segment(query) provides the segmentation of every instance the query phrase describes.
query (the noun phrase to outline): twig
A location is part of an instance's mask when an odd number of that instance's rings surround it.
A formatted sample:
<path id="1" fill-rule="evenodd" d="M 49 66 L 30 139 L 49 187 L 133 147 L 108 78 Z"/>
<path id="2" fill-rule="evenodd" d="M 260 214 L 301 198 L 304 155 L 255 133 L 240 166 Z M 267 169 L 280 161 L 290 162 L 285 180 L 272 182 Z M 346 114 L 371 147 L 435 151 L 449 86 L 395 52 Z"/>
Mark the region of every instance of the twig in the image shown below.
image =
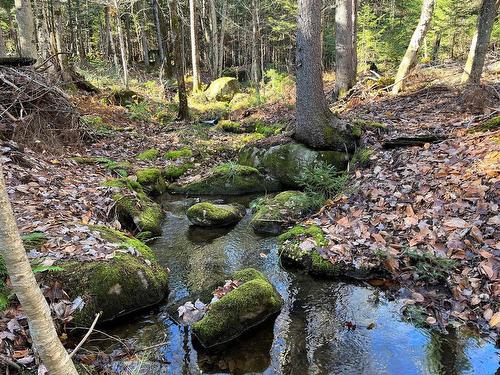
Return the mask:
<path id="1" fill-rule="evenodd" d="M 75 348 L 69 355 L 70 360 L 85 342 L 86 341 L 93 331 L 98 320 L 102 313 L 103 312 L 99 312 L 96 316 L 93 322 L 88 331 L 79 343 Z"/>

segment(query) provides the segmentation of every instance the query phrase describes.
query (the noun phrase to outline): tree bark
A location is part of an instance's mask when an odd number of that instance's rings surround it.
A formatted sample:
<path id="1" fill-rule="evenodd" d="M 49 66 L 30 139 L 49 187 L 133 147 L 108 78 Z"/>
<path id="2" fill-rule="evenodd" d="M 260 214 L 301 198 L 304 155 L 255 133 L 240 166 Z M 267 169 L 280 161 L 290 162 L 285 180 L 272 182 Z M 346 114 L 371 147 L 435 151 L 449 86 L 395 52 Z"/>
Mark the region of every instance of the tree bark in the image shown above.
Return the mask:
<path id="1" fill-rule="evenodd" d="M 18 26 L 18 32 L 20 44 L 21 54 L 22 57 L 37 58 L 37 54 L 35 34 L 35 29 L 34 18 L 30 0 L 15 0 L 16 18 Z"/>
<path id="2" fill-rule="evenodd" d="M 252 0 L 252 60 L 251 71 L 252 81 L 257 90 L 261 79 L 262 75 L 260 68 L 260 33 L 258 21 L 259 7 L 259 0 Z"/>
<path id="3" fill-rule="evenodd" d="M 123 32 L 121 23 L 121 19 L 119 7 L 118 0 L 114 0 L 114 6 L 116 10 L 116 17 L 115 17 L 118 35 L 120 51 L 122 66 L 123 82 L 127 90 L 129 86 L 128 77 L 128 71 L 127 62 L 126 49 Z"/>
<path id="4" fill-rule="evenodd" d="M 0 27 L 0 58 L 6 56 L 5 38 L 4 37 L 3 31 Z"/>
<path id="5" fill-rule="evenodd" d="M 220 32 L 219 39 L 219 50 L 218 55 L 219 57 L 217 74 L 218 76 L 222 76 L 222 71 L 224 63 L 224 41 L 226 25 L 227 9 L 227 0 L 223 1 L 222 11 L 222 15 Z"/>
<path id="6" fill-rule="evenodd" d="M 354 15 L 353 2 L 356 0 L 340 0 L 337 4 L 335 15 L 335 39 L 336 43 L 335 47 L 336 65 L 335 85 L 334 94 L 335 100 L 344 97 L 348 90 L 354 85 L 356 76 L 354 65 L 355 60 L 354 43 L 354 26 L 353 28 Z"/>
<path id="7" fill-rule="evenodd" d="M 197 21 L 196 6 L 195 0 L 189 0 L 190 18 L 190 35 L 191 49 L 192 69 L 193 93 L 199 91 L 200 87 L 199 64 L 200 59 L 198 47 Z"/>
<path id="8" fill-rule="evenodd" d="M 296 86 L 297 90 L 296 113 L 297 125 L 295 131 L 295 139 L 313 148 L 322 149 L 332 149 L 340 151 L 353 150 L 355 146 L 354 139 L 346 125 L 333 115 L 329 108 L 324 94 L 322 77 L 320 36 L 321 2 L 316 0 L 299 0 L 298 30 L 297 37 L 297 71 Z"/>
<path id="9" fill-rule="evenodd" d="M 147 1 L 143 0 L 142 6 L 143 6 L 142 12 L 143 16 L 143 24 L 139 25 L 141 37 L 144 63 L 147 70 L 148 68 L 149 70 L 149 50 L 148 41 L 146 33 L 146 28 L 145 28 L 147 23 L 146 10 L 146 2 Z"/>
<path id="10" fill-rule="evenodd" d="M 473 37 L 467 60 L 465 66 L 461 81 L 468 85 L 479 85 L 488 48 L 489 43 L 494 21 L 500 4 L 500 0 L 483 0 L 478 19 L 477 25 L 477 29 Z"/>
<path id="11" fill-rule="evenodd" d="M 87 60 L 86 56 L 86 52 L 83 40 L 83 21 L 82 23 L 83 17 L 81 7 L 80 0 L 76 0 L 76 12 L 75 10 L 77 28 L 76 32 L 77 46 L 77 52 L 81 63 L 86 65 Z"/>
<path id="12" fill-rule="evenodd" d="M 0 251 L 3 258 L 14 290 L 28 318 L 30 333 L 34 344 L 44 364 L 51 375 L 77 375 L 76 369 L 59 339 L 51 317 L 49 307 L 40 289 L 33 273 L 22 242 L 17 229 L 15 220 L 6 190 L 2 167 L 0 163 Z"/>
<path id="13" fill-rule="evenodd" d="M 152 6 L 154 21 L 155 22 L 156 34 L 157 41 L 160 60 L 160 64 L 162 64 L 165 60 L 165 54 L 163 46 L 163 39 L 159 15 L 158 4 L 157 0 L 151 0 L 152 2 Z"/>
<path id="14" fill-rule="evenodd" d="M 217 72 L 219 64 L 219 51 L 217 47 L 217 39 L 218 41 L 217 34 L 218 36 L 217 29 L 217 22 L 216 5 L 215 0 L 210 0 L 211 32 L 211 42 L 210 44 L 212 52 L 211 57 L 212 55 L 212 76 L 215 80 L 218 76 Z"/>
<path id="15" fill-rule="evenodd" d="M 169 0 L 170 5 L 171 30 L 172 34 L 173 50 L 176 76 L 178 88 L 179 106 L 177 120 L 186 120 L 189 116 L 184 74 L 182 54 L 182 48 L 181 27 L 178 12 L 176 0 Z"/>
<path id="16" fill-rule="evenodd" d="M 436 0 L 424 0 L 422 5 L 420 19 L 418 24 L 413 34 L 408 47 L 398 69 L 395 79 L 395 83 L 392 90 L 392 94 L 398 94 L 404 87 L 404 82 L 415 63 L 419 49 L 430 25 L 435 6 Z"/>

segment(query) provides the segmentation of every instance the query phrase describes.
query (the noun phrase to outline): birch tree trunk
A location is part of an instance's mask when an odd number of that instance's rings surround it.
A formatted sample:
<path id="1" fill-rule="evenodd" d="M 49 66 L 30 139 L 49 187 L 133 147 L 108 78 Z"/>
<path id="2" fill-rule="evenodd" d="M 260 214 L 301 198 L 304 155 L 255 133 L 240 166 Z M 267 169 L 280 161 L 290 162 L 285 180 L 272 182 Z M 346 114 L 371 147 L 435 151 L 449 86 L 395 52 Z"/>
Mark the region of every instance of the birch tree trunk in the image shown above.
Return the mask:
<path id="1" fill-rule="evenodd" d="M 199 58 L 198 41 L 196 15 L 196 5 L 195 0 L 189 0 L 190 20 L 190 36 L 191 48 L 192 68 L 193 92 L 199 91 L 200 87 L 199 65 L 200 57 Z"/>
<path id="2" fill-rule="evenodd" d="M 321 1 L 313 0 L 299 0 L 298 4 L 299 8 L 297 42 L 297 71 L 296 86 L 297 90 L 296 107 L 296 115 L 297 123 L 295 131 L 295 139 L 313 148 L 322 149 L 331 149 L 340 151 L 353 150 L 355 146 L 354 139 L 346 125 L 342 122 L 329 110 L 324 92 L 322 76 L 321 61 L 320 31 L 321 15 Z"/>
<path id="3" fill-rule="evenodd" d="M 353 23 L 353 0 L 339 0 L 335 12 L 335 51 L 336 61 L 334 98 L 337 99 L 344 97 L 347 92 L 355 83 L 354 57 L 353 42 L 354 38 Z"/>
<path id="4" fill-rule="evenodd" d="M 0 163 L 0 252 L 3 258 L 14 290 L 28 318 L 30 333 L 34 344 L 44 364 L 51 375 L 78 375 L 74 365 L 60 341 L 53 323 L 48 305 L 35 279 L 21 239 L 18 233 L 15 220 L 7 194 L 2 167 Z"/>
<path id="5" fill-rule="evenodd" d="M 121 22 L 120 12 L 119 7 L 118 0 L 113 0 L 116 13 L 116 23 L 118 35 L 120 51 L 122 66 L 123 82 L 127 90 L 128 88 L 128 71 L 127 62 L 126 49 L 123 32 Z"/>
<path id="6" fill-rule="evenodd" d="M 15 0 L 16 19 L 18 26 L 18 32 L 21 54 L 22 57 L 37 58 L 37 54 L 35 34 L 35 26 L 33 13 L 30 0 Z"/>
<path id="7" fill-rule="evenodd" d="M 417 58 L 417 54 L 422 44 L 422 42 L 429 28 L 434 10 L 436 0 L 424 0 L 422 6 L 420 18 L 419 22 L 412 36 L 410 43 L 402 60 L 395 78 L 395 83 L 392 90 L 392 94 L 398 94 L 404 87 L 404 83 L 410 71 L 413 67 Z"/>
<path id="8" fill-rule="evenodd" d="M 500 4 L 500 0 L 483 0 L 477 24 L 477 29 L 473 37 L 467 60 L 465 66 L 461 81 L 468 85 L 479 85 L 484 65 L 494 21 Z"/>
<path id="9" fill-rule="evenodd" d="M 170 8 L 171 27 L 174 59 L 176 76 L 178 87 L 179 106 L 177 120 L 184 120 L 189 117 L 188 108 L 187 97 L 185 83 L 183 64 L 183 60 L 181 31 L 181 27 L 178 12 L 176 0 L 169 0 Z"/>

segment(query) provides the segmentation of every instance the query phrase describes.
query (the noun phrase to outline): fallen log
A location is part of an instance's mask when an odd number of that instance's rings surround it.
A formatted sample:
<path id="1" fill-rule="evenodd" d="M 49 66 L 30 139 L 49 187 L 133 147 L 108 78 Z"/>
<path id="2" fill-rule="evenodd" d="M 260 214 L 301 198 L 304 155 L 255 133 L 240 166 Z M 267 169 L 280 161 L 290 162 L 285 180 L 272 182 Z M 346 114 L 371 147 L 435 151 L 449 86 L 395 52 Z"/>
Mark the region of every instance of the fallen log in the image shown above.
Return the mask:
<path id="1" fill-rule="evenodd" d="M 0 57 L 0 66 L 8 66 L 15 67 L 30 66 L 34 65 L 36 63 L 36 59 L 24 57 Z"/>
<path id="2" fill-rule="evenodd" d="M 402 147 L 423 146 L 427 143 L 433 143 L 440 142 L 446 139 L 446 137 L 441 135 L 431 134 L 426 134 L 424 135 L 408 136 L 404 136 L 395 138 L 385 141 L 382 145 L 384 149 L 392 149 Z"/>

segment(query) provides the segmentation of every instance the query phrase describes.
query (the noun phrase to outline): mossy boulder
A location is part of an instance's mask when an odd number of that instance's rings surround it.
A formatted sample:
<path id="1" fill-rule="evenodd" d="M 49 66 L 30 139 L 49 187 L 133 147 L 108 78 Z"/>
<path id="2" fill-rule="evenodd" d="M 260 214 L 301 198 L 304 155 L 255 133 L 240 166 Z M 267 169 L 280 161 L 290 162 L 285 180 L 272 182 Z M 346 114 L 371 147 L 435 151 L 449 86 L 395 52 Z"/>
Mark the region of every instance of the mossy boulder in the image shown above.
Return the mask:
<path id="1" fill-rule="evenodd" d="M 208 202 L 203 202 L 191 206 L 187 211 L 187 217 L 195 225 L 207 227 L 222 226 L 226 226 L 235 224 L 241 220 L 245 216 L 246 210 L 244 206 L 237 204 L 215 204 Z"/>
<path id="2" fill-rule="evenodd" d="M 136 156 L 136 159 L 142 161 L 150 161 L 155 159 L 159 156 L 160 152 L 158 149 L 154 148 L 143 151 Z"/>
<path id="3" fill-rule="evenodd" d="M 170 185 L 169 188 L 173 193 L 179 193 L 201 195 L 238 195 L 279 190 L 281 186 L 276 180 L 263 175 L 256 169 L 252 167 L 235 164 L 223 164 L 214 168 L 208 176 L 200 180 L 189 183 L 185 185 Z"/>
<path id="4" fill-rule="evenodd" d="M 110 241 L 116 243 L 124 252 L 117 251 L 111 259 L 86 262 L 71 260 L 58 261 L 57 265 L 63 270 L 46 272 L 38 275 L 39 281 L 50 287 L 57 281 L 61 288 L 73 299 L 80 296 L 85 303 L 81 310 L 77 310 L 74 314 L 73 324 L 87 326 L 93 321 L 96 313 L 103 311 L 99 322 L 103 323 L 159 303 L 167 295 L 167 271 L 159 265 L 151 249 L 139 240 L 127 236 L 123 233 L 110 228 L 98 226 L 91 229 Z M 137 254 L 131 254 L 129 249 L 134 249 Z"/>
<path id="5" fill-rule="evenodd" d="M 237 79 L 233 77 L 222 77 L 213 81 L 205 92 L 206 97 L 210 100 L 222 101 L 227 102 L 231 101 L 235 94 L 239 92 L 239 84 Z"/>
<path id="6" fill-rule="evenodd" d="M 255 204 L 255 213 L 252 218 L 250 224 L 256 233 L 276 235 L 308 214 L 319 208 L 323 202 L 319 198 L 310 196 L 305 193 L 298 191 L 284 191 L 273 197 L 260 198 Z"/>
<path id="7" fill-rule="evenodd" d="M 184 164 L 176 165 L 170 165 L 166 167 L 163 173 L 165 179 L 170 180 L 168 181 L 173 181 L 184 175 L 187 171 L 193 167 L 194 166 L 190 163 L 182 163 Z"/>
<path id="8" fill-rule="evenodd" d="M 107 97 L 108 102 L 112 104 L 127 107 L 134 103 L 138 103 L 144 101 L 144 98 L 139 94 L 132 90 L 126 89 L 118 89 L 120 90 L 115 90 L 110 93 Z"/>
<path id="9" fill-rule="evenodd" d="M 235 273 L 231 278 L 241 280 L 244 282 L 237 288 L 228 293 L 219 300 L 211 304 L 208 313 L 199 321 L 193 324 L 192 328 L 194 334 L 203 346 L 207 348 L 223 344 L 233 340 L 252 328 L 262 323 L 279 312 L 283 306 L 283 301 L 280 295 L 262 273 L 254 269 L 245 269 Z"/>
<path id="10" fill-rule="evenodd" d="M 255 131 L 257 126 L 253 123 L 241 123 L 228 120 L 224 120 L 220 122 L 220 128 L 222 128 L 222 130 L 226 132 L 239 134 L 246 133 L 251 133 Z"/>
<path id="11" fill-rule="evenodd" d="M 142 187 L 145 191 L 151 194 L 155 195 L 159 195 L 166 191 L 167 187 L 163 173 L 162 169 L 156 168 L 145 168 L 136 172 L 137 181 Z"/>
<path id="12" fill-rule="evenodd" d="M 187 147 L 183 147 L 183 148 L 177 150 L 173 150 L 166 152 L 164 156 L 165 156 L 166 159 L 176 159 L 186 157 L 192 157 L 193 153 L 192 154 L 192 150 Z"/>
<path id="13" fill-rule="evenodd" d="M 326 254 L 325 247 L 329 244 L 323 231 L 319 226 L 295 226 L 278 237 L 280 258 L 283 265 L 304 269 L 313 275 L 321 277 L 332 278 L 350 278 L 360 280 L 372 279 L 372 278 L 385 276 L 381 263 L 365 264 L 358 267 L 353 263 L 342 261 L 336 261 Z"/>
<path id="14" fill-rule="evenodd" d="M 275 145 L 264 142 L 264 143 L 249 144 L 241 149 L 239 156 L 239 162 L 240 164 L 254 167 L 263 172 L 278 179 L 283 185 L 291 187 L 298 187 L 296 181 L 297 176 L 306 168 L 310 169 L 319 162 L 323 162 L 334 166 L 340 171 L 346 168 L 350 155 L 346 153 L 335 151 L 321 151 L 313 150 L 300 143 L 290 142 Z"/>

